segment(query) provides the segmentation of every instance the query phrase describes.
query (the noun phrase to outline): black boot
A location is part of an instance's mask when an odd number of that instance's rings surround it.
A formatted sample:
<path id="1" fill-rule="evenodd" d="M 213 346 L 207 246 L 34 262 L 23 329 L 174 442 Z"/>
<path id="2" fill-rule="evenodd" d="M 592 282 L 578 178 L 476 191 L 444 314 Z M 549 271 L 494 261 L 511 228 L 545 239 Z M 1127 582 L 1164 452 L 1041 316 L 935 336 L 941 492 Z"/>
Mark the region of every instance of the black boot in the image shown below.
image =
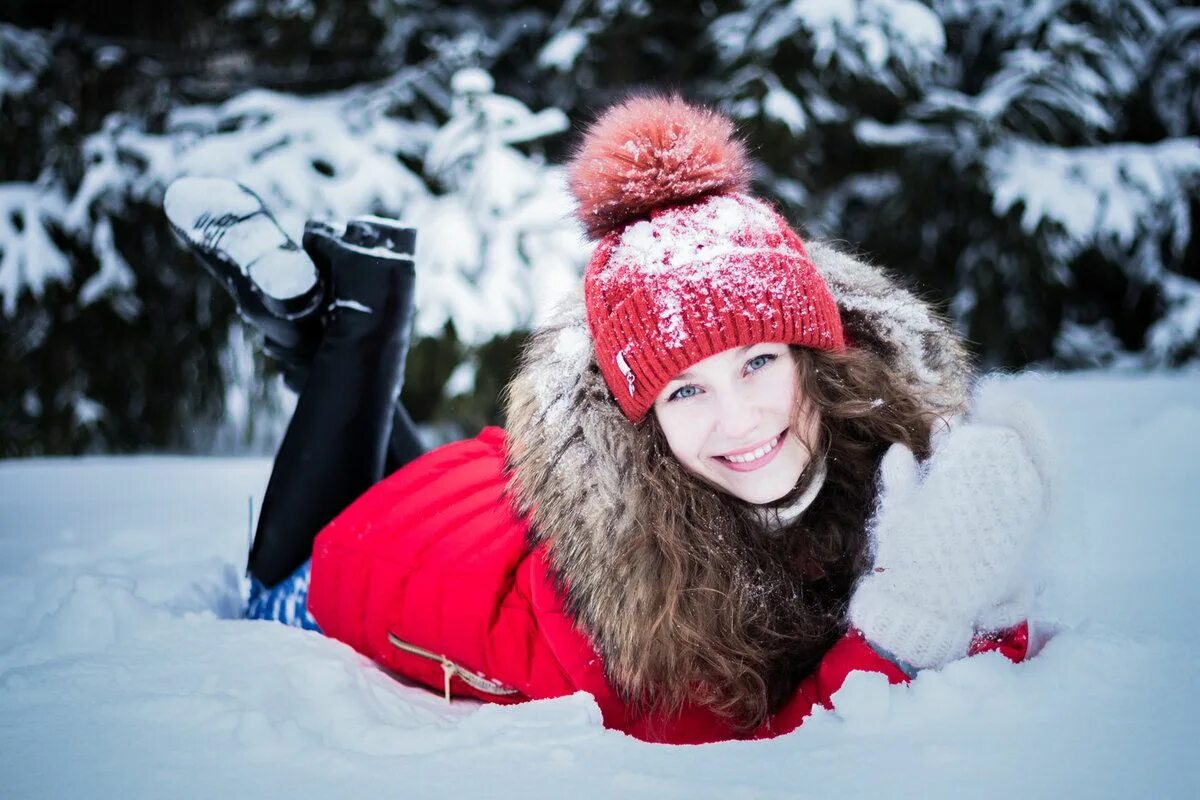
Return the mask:
<path id="1" fill-rule="evenodd" d="M 332 270 L 332 259 L 326 251 L 337 254 L 347 250 L 363 257 L 386 258 L 398 257 L 411 259 L 415 251 L 416 229 L 402 225 L 395 220 L 370 216 L 352 218 L 344 227 L 320 221 L 306 223 L 303 246 L 323 275 Z M 383 475 L 387 475 L 423 454 L 426 449 L 417 434 L 415 425 L 404 406 L 397 400 L 393 408 L 391 431 L 387 445 Z M 284 366 L 285 381 L 298 394 L 308 375 L 309 363 L 298 364 L 290 363 Z M 406 339 L 402 356 L 406 360 L 408 345 Z M 412 333 L 409 326 L 405 332 Z M 403 375 L 403 362 L 400 366 Z"/>
<path id="2" fill-rule="evenodd" d="M 303 243 L 322 273 L 330 276 L 330 293 L 323 337 L 309 368 L 291 423 L 276 456 L 247 569 L 268 587 L 285 578 L 310 557 L 314 536 L 336 515 L 383 476 L 389 459 L 393 423 L 397 410 L 411 323 L 415 274 L 412 259 L 383 247 L 366 245 L 351 225 L 343 231 L 333 225 L 315 224 L 307 227 Z"/>
<path id="3" fill-rule="evenodd" d="M 415 253 L 415 230 L 392 220 L 375 217 L 357 217 L 343 227 L 314 222 L 307 225 L 303 252 L 283 231 L 256 193 L 229 179 L 188 177 L 175 180 L 168 189 L 163 203 L 168 220 L 178 239 L 229 292 L 241 317 L 263 334 L 262 350 L 278 362 L 285 382 L 298 395 L 302 390 L 322 336 L 329 304 L 330 260 L 318 247 L 324 236 L 342 240 L 348 247 L 370 251 L 363 256 L 378 256 L 381 250 L 408 259 Z M 425 452 L 406 409 L 396 403 L 385 469 L 388 474 Z M 259 278 L 276 279 L 260 285 Z"/>
<path id="4" fill-rule="evenodd" d="M 256 193 L 232 180 L 217 178 L 185 177 L 172 182 L 164 197 L 164 211 L 176 236 L 232 295 L 240 316 L 263 333 L 265 351 L 285 364 L 285 371 L 311 362 L 321 338 L 323 314 L 327 304 L 328 276 L 284 231 Z"/>

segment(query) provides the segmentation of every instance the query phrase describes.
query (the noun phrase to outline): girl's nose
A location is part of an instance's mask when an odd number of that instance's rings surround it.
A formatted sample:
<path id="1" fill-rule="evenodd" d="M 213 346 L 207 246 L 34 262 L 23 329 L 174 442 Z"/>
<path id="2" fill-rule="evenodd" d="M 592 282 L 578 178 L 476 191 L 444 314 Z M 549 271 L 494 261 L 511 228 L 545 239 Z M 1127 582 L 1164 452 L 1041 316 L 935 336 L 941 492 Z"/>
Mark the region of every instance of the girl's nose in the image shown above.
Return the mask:
<path id="1" fill-rule="evenodd" d="M 718 415 L 717 426 L 724 439 L 732 445 L 746 444 L 745 439 L 752 434 L 758 426 L 761 414 L 756 404 L 736 391 L 724 392 L 718 400 L 717 409 Z"/>

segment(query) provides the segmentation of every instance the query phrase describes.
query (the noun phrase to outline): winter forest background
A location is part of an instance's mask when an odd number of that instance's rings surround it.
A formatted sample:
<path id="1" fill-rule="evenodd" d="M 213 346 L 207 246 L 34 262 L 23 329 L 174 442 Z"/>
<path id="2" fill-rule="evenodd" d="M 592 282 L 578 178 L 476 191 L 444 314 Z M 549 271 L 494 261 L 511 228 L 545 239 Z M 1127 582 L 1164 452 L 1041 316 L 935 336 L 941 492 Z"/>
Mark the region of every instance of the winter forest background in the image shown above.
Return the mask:
<path id="1" fill-rule="evenodd" d="M 732 114 L 755 147 L 757 184 L 807 236 L 839 239 L 907 277 L 958 321 L 984 366 L 1175 368 L 1200 361 L 1200 9 L 1164 0 L 825 0 L 666 3 L 635 0 L 440 3 L 432 0 L 199 0 L 183 3 L 131 0 L 120 9 L 83 0 L 41 3 L 8 0 L 0 15 L 0 457 L 134 450 L 259 451 L 272 447 L 290 399 L 267 361 L 257 357 L 224 292 L 172 242 L 159 206 L 167 183 L 188 174 L 234 177 L 259 191 L 296 232 L 307 217 L 396 216 L 420 227 L 418 335 L 403 398 L 417 421 L 466 434 L 499 417 L 498 397 L 526 331 L 577 281 L 588 252 L 570 215 L 560 167 L 576 134 L 600 107 L 636 89 L 675 90 Z"/>

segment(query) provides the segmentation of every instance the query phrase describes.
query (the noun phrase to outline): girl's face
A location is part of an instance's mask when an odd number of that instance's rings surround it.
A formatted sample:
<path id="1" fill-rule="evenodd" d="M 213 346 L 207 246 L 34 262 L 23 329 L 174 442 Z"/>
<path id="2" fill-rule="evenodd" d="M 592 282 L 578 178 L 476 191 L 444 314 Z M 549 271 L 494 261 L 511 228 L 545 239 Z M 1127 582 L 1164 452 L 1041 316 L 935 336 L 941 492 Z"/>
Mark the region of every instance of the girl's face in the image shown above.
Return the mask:
<path id="1" fill-rule="evenodd" d="M 689 471 L 728 494 L 749 503 L 762 504 L 778 500 L 795 486 L 810 460 L 811 447 L 816 441 L 819 416 L 806 402 L 799 431 L 792 428 L 791 419 L 798 392 L 798 371 L 788 345 L 769 343 L 727 350 L 700 361 L 668 383 L 655 400 L 654 411 L 674 456 Z"/>

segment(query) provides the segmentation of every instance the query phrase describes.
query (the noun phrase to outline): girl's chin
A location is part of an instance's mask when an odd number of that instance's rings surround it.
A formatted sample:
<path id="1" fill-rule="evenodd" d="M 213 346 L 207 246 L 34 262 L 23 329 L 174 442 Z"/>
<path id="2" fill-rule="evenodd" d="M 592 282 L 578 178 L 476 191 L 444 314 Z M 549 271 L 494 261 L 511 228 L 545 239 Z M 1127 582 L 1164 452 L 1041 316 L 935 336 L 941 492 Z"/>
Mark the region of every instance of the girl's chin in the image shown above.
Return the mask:
<path id="1" fill-rule="evenodd" d="M 724 492 L 744 502 L 754 505 L 762 505 L 775 502 L 787 495 L 795 486 L 799 479 L 802 469 L 796 471 L 795 478 L 789 480 L 787 476 L 762 476 L 752 475 L 741 481 L 727 481 L 718 487 Z"/>
<path id="2" fill-rule="evenodd" d="M 753 491 L 748 493 L 731 491 L 727 489 L 725 491 L 740 500 L 752 505 L 766 505 L 777 501 L 787 494 L 791 487 L 789 487 L 777 492 L 771 492 Z"/>

